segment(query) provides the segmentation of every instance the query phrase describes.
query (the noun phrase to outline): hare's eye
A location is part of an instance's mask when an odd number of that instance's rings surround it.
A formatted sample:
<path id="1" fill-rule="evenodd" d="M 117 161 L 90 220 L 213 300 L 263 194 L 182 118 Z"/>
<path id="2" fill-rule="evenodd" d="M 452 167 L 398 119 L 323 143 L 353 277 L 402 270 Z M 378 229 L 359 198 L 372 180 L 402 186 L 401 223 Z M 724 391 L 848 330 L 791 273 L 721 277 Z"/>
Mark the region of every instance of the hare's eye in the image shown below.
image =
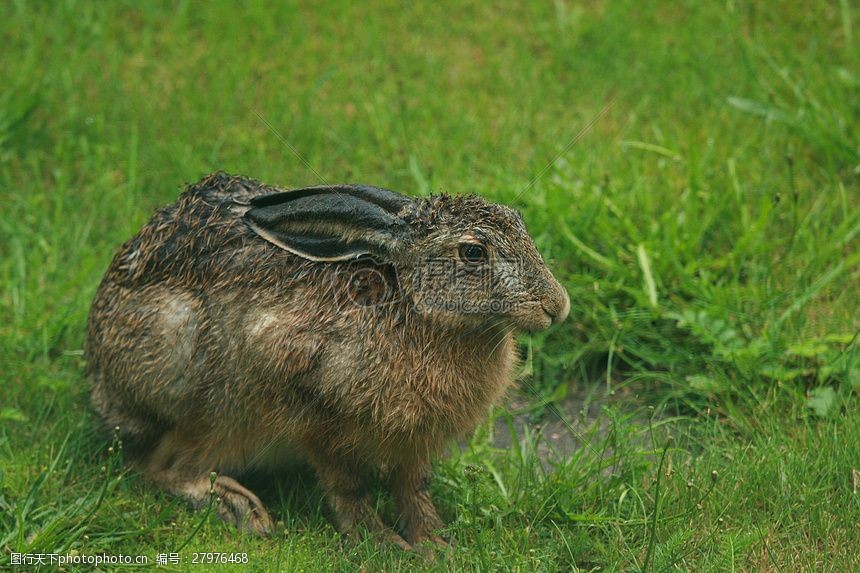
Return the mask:
<path id="1" fill-rule="evenodd" d="M 486 249 L 483 245 L 472 243 L 462 243 L 459 248 L 459 257 L 465 262 L 469 264 L 479 264 L 485 262 L 487 259 L 487 253 Z"/>

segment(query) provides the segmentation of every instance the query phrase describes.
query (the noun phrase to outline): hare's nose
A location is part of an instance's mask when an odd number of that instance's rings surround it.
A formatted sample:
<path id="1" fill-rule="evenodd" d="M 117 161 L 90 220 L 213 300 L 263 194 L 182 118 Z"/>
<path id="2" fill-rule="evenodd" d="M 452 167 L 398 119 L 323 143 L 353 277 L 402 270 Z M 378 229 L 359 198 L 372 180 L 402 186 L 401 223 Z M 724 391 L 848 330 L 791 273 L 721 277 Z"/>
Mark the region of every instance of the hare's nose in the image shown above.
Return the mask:
<path id="1" fill-rule="evenodd" d="M 559 296 L 555 296 L 548 300 L 542 301 L 542 306 L 544 310 L 551 318 L 554 325 L 565 320 L 569 313 L 570 307 L 570 302 L 568 292 L 559 284 Z"/>

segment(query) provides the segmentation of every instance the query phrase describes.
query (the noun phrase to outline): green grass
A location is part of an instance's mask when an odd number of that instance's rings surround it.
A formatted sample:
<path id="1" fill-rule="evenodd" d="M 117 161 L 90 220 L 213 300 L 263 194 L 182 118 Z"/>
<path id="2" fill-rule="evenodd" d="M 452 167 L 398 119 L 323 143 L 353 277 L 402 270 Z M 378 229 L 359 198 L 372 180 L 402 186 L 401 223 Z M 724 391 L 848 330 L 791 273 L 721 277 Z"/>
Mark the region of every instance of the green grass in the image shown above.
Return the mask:
<path id="1" fill-rule="evenodd" d="M 860 113 L 860 11 L 853 2 L 563 2 L 530 6 L 492 3 L 382 4 L 235 8 L 225 3 L 8 3 L 0 27 L 4 55 L 0 62 L 0 325 L 0 568 L 14 552 L 144 553 L 242 550 L 256 570 L 399 570 L 417 567 L 460 570 L 845 571 L 860 569 Z M 90 410 L 81 349 L 88 304 L 113 253 L 159 206 L 173 201 L 181 185 L 222 168 L 285 186 L 341 181 L 368 182 L 415 194 L 475 192 L 520 208 L 547 261 L 572 294 L 572 317 L 555 331 L 521 340 L 528 355 L 521 387 L 535 424 L 565 417 L 578 450 L 543 461 L 529 436 L 507 449 L 493 447 L 493 434 L 514 420 L 503 408 L 468 443 L 438 462 L 431 487 L 458 546 L 445 562 L 432 562 L 367 543 L 341 547 L 312 476 L 258 476 L 253 480 L 284 530 L 267 541 L 243 538 L 204 512 L 192 512 L 127 471 Z M 583 387 L 600 408 L 596 422 L 562 406 Z M 596 117 L 593 127 L 576 141 L 573 137 Z"/>

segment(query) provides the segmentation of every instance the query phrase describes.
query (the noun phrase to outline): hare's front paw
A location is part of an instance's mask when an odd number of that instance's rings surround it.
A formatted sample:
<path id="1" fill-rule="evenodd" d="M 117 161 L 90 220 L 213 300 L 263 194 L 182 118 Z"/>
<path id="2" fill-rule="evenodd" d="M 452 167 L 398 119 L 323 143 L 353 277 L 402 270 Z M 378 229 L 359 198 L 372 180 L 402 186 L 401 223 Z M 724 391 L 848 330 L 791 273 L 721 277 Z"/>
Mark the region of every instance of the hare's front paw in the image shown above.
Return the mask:
<path id="1" fill-rule="evenodd" d="M 368 539 L 374 543 L 379 547 L 385 547 L 398 548 L 405 551 L 412 551 L 414 548 L 400 535 L 396 532 L 384 526 L 381 522 L 374 524 L 374 528 L 356 527 L 349 529 L 340 528 L 343 542 L 348 545 L 357 543 L 363 539 Z"/>
<path id="2" fill-rule="evenodd" d="M 439 535 L 432 532 L 422 533 L 416 534 L 411 535 L 411 543 L 415 545 L 423 545 L 432 544 L 435 548 L 443 550 L 447 549 L 449 546 L 449 541 Z"/>
<path id="3" fill-rule="evenodd" d="M 405 550 L 412 550 L 411 545 L 402 537 L 384 524 L 374 507 L 372 496 L 368 493 L 340 493 L 329 490 L 327 494 L 327 498 L 333 512 L 339 530 L 347 542 L 354 542 L 367 537 L 381 545 L 392 545 Z"/>
<path id="4" fill-rule="evenodd" d="M 318 452 L 312 462 L 325 492 L 327 501 L 334 515 L 336 526 L 347 542 L 354 542 L 367 537 L 382 545 L 393 545 L 405 550 L 412 550 L 411 545 L 397 533 L 385 525 L 376 511 L 374 499 L 370 492 L 367 473 L 354 464 L 347 464 L 333 456 Z"/>
<path id="5" fill-rule="evenodd" d="M 429 492 L 430 467 L 428 462 L 408 464 L 395 468 L 392 474 L 392 491 L 399 510 L 398 528 L 409 543 L 416 546 L 433 544 L 437 549 L 447 549 L 450 543 L 436 532 L 444 528 L 444 524 L 439 517 Z"/>

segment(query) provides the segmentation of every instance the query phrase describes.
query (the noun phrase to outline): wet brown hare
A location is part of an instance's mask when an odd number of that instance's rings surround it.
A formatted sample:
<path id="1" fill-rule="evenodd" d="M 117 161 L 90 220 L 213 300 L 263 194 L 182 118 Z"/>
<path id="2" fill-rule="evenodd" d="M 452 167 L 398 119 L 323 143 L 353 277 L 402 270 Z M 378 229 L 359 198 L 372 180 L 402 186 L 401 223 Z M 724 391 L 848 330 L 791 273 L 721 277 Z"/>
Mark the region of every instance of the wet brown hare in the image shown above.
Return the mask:
<path id="1" fill-rule="evenodd" d="M 188 188 L 174 204 L 161 210 L 116 254 L 97 292 L 89 317 L 86 351 L 94 406 L 111 428 L 117 427 L 129 460 L 151 480 L 199 505 L 208 502 L 211 472 L 217 472 L 218 514 L 240 528 L 263 534 L 273 523 L 261 500 L 232 477 L 257 468 L 277 468 L 294 459 L 308 463 L 317 474 L 340 531 L 350 536 L 367 529 L 404 547 L 424 541 L 445 544 L 435 531 L 443 526 L 427 490 L 432 458 L 452 440 L 473 430 L 510 385 L 516 363 L 515 331 L 539 331 L 567 317 L 569 296 L 546 267 L 515 210 L 473 196 L 413 198 L 379 188 L 357 185 L 324 186 L 285 191 L 245 178 L 216 173 Z M 398 534 L 385 526 L 375 510 L 367 483 L 381 473 L 388 483 L 399 513 Z"/>

